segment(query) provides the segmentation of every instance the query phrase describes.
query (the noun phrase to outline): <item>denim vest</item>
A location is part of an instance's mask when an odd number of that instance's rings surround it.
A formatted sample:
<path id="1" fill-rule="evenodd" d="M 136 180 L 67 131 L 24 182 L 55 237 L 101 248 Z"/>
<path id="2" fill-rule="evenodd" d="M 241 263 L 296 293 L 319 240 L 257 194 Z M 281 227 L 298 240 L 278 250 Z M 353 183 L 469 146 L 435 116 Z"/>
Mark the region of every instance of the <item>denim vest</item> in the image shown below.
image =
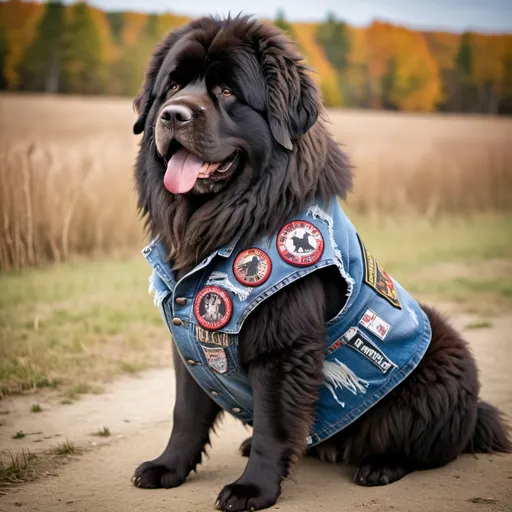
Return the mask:
<path id="1" fill-rule="evenodd" d="M 252 425 L 253 413 L 252 393 L 247 373 L 241 366 L 238 355 L 238 337 L 245 320 L 259 304 L 291 283 L 323 267 L 336 266 L 347 285 L 345 306 L 326 325 L 324 380 L 316 405 L 316 415 L 307 443 L 311 447 L 332 436 L 357 419 L 405 379 L 420 362 L 431 340 L 431 328 L 427 317 L 416 301 L 384 270 L 366 248 L 335 198 L 328 204 L 312 204 L 299 215 L 285 221 L 279 233 L 244 248 L 238 238 L 215 251 L 177 282 L 168 260 L 165 243 L 156 239 L 142 251 L 153 269 L 150 279 L 150 292 L 154 292 L 154 300 L 171 332 L 178 351 L 189 371 L 201 387 L 224 409 L 247 424 Z"/>

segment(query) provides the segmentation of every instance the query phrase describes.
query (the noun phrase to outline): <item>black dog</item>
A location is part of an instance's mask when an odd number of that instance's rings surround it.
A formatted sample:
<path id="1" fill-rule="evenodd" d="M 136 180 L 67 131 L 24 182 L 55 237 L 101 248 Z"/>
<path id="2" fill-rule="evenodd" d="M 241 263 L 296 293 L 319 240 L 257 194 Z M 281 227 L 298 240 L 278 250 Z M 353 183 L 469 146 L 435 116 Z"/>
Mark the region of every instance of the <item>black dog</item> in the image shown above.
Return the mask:
<path id="1" fill-rule="evenodd" d="M 300 248 L 303 252 L 309 251 L 313 251 L 315 249 L 309 242 L 309 237 L 308 233 L 304 233 L 304 235 L 300 238 L 296 236 L 292 237 L 292 241 L 294 245 L 294 248 L 295 252 L 299 252 Z"/>
<path id="2" fill-rule="evenodd" d="M 276 29 L 245 17 L 223 20 L 202 17 L 171 33 L 155 51 L 135 107 L 139 115 L 133 131 L 144 132 L 136 167 L 139 204 L 152 234 L 165 240 L 178 279 L 216 249 L 241 235 L 247 247 L 258 237 L 276 234 L 284 221 L 305 208 L 314 199 L 327 200 L 334 194 L 344 198 L 352 185 L 351 165 L 318 119 L 322 109 L 316 87 L 288 40 Z M 287 476 L 294 461 L 306 451 L 305 441 L 313 420 L 315 399 L 323 379 L 322 370 L 326 320 L 333 318 L 344 305 L 346 285 L 330 266 L 287 286 L 262 303 L 245 321 L 238 342 L 239 357 L 251 380 L 254 404 L 254 437 L 243 444 L 242 451 L 250 457 L 242 477 L 222 490 L 216 503 L 219 509 L 234 511 L 265 508 L 274 504 L 280 494 L 282 478 Z M 362 486 L 392 483 L 412 471 L 444 465 L 465 452 L 510 451 L 511 445 L 499 412 L 492 406 L 479 400 L 478 370 L 464 340 L 437 312 L 425 306 L 432 328 L 432 342 L 416 370 L 361 418 L 311 451 L 326 461 L 358 463 L 354 481 Z M 219 406 L 198 386 L 179 356 L 175 356 L 177 392 L 172 435 L 161 456 L 136 468 L 134 485 L 147 488 L 180 486 L 201 461 L 203 448 L 209 443 L 209 433 L 221 411 Z"/>
<path id="3" fill-rule="evenodd" d="M 245 271 L 246 278 L 247 277 L 252 277 L 257 276 L 260 262 L 259 258 L 257 256 L 253 256 L 250 262 L 246 263 L 242 267 Z"/>

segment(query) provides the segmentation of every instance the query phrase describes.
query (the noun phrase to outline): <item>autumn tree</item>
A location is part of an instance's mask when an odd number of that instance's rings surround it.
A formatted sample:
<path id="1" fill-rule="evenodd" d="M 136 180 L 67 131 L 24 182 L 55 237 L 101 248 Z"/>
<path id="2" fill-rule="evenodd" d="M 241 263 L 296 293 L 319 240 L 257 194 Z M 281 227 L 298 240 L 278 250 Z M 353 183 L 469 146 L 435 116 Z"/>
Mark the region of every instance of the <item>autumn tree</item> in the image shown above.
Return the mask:
<path id="1" fill-rule="evenodd" d="M 105 86 L 107 69 L 102 57 L 102 43 L 98 27 L 87 4 L 80 2 L 71 6 L 65 44 L 65 75 L 66 91 L 82 94 L 97 94 L 102 92 Z"/>
<path id="2" fill-rule="evenodd" d="M 9 0 L 6 2 L 0 2 L 0 25 L 4 41 L 4 49 L 2 73 L 6 88 L 10 90 L 16 90 L 20 88 L 22 81 L 21 70 L 24 57 L 27 49 L 34 37 L 35 30 L 38 20 L 43 8 L 41 4 L 25 2 L 18 0 Z"/>
<path id="3" fill-rule="evenodd" d="M 365 31 L 365 37 L 367 50 L 366 55 L 368 66 L 368 77 L 370 93 L 370 107 L 381 108 L 386 104 L 400 110 L 415 111 L 434 111 L 442 97 L 442 89 L 440 79 L 439 69 L 429 50 L 428 46 L 422 34 L 408 29 L 380 22 L 375 22 Z"/>
<path id="4" fill-rule="evenodd" d="M 65 9 L 62 3 L 58 1 L 53 1 L 47 3 L 38 25 L 35 37 L 28 49 L 23 62 L 22 70 L 24 88 L 30 90 L 38 90 L 46 92 L 55 93 L 59 91 L 62 72 L 63 47 L 65 30 Z"/>

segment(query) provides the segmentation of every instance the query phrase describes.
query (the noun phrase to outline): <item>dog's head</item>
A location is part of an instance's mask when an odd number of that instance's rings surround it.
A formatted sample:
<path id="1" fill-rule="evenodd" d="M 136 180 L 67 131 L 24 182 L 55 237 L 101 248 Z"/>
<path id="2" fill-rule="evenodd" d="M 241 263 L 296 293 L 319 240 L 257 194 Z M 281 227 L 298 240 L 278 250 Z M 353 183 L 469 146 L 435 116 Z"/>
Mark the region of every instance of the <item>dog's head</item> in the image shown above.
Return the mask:
<path id="1" fill-rule="evenodd" d="M 286 37 L 276 29 L 247 17 L 238 17 L 233 19 L 200 18 L 171 33 L 153 54 L 144 85 L 134 104 L 139 117 L 134 126 L 135 134 L 144 132 L 144 139 L 151 141 L 152 155 L 145 155 L 145 159 L 154 158 L 150 169 L 171 194 L 209 194 L 219 192 L 248 169 L 258 172 L 267 167 L 269 158 L 276 151 L 292 151 L 295 142 L 305 134 L 317 120 L 320 109 L 319 95 L 301 60 Z"/>

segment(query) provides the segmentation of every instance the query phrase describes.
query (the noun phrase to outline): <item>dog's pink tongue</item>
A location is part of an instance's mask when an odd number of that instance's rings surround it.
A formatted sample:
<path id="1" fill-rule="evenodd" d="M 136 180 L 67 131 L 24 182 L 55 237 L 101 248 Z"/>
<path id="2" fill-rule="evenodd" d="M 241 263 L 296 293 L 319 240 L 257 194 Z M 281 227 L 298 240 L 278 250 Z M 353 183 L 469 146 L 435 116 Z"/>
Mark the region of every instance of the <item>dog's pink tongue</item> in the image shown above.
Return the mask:
<path id="1" fill-rule="evenodd" d="M 168 163 L 164 178 L 164 185 L 172 194 L 185 193 L 192 189 L 197 179 L 200 170 L 204 162 L 192 154 L 183 147 L 173 155 Z"/>

